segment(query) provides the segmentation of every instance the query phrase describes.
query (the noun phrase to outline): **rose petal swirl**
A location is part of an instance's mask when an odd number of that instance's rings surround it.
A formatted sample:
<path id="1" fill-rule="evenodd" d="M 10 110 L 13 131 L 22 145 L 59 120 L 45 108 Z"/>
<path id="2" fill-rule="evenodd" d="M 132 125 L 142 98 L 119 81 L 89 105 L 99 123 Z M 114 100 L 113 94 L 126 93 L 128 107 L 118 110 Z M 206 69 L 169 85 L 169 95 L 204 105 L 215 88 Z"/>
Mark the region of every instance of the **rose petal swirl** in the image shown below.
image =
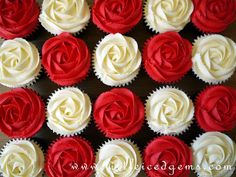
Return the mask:
<path id="1" fill-rule="evenodd" d="M 212 35 L 209 35 L 203 36 L 197 39 L 194 44 L 193 49 L 193 55 L 192 59 L 193 63 L 193 68 L 192 68 L 194 72 L 199 78 L 205 82 L 216 84 L 226 80 L 231 77 L 235 70 L 236 66 L 236 45 L 233 40 L 230 39 L 221 35 L 217 35 L 216 34 Z"/>
<path id="2" fill-rule="evenodd" d="M 193 0 L 147 0 L 145 6 L 144 11 L 145 19 L 147 23 L 153 31 L 162 33 L 165 32 L 170 31 L 174 31 L 178 32 L 181 31 L 190 20 L 190 17 L 193 11 L 194 7 L 192 1 Z"/>
<path id="3" fill-rule="evenodd" d="M 43 0 L 42 9 L 39 19 L 43 27 L 51 33 L 55 35 L 57 35 L 63 32 L 76 33 L 84 29 L 88 23 L 90 18 L 90 14 L 89 7 L 86 1 L 87 0 L 64 0 L 60 1 L 54 0 Z"/>
<path id="4" fill-rule="evenodd" d="M 96 176 L 99 177 L 106 177 L 110 176 L 117 177 L 121 176 L 124 177 L 136 177 L 140 171 L 142 162 L 140 154 L 138 150 L 133 143 L 130 142 L 125 140 L 113 140 L 104 144 L 99 150 L 96 157 L 96 162 L 97 166 L 96 171 Z"/>
<path id="5" fill-rule="evenodd" d="M 137 75 L 139 71 L 141 63 L 141 54 L 138 48 L 138 44 L 134 39 L 130 37 L 124 36 L 121 34 L 118 33 L 114 34 L 110 34 L 105 37 L 98 45 L 95 52 L 94 61 L 94 68 L 97 75 L 101 80 L 105 84 L 111 86 L 117 86 L 126 84 L 132 81 Z"/>
<path id="6" fill-rule="evenodd" d="M 81 91 L 80 89 L 72 87 L 68 87 L 70 88 L 66 88 L 59 90 L 53 94 L 48 103 L 47 108 L 47 120 L 48 120 L 47 124 L 49 128 L 58 134 L 63 135 L 69 135 L 77 133 L 80 133 L 88 124 L 90 120 L 91 109 L 91 102 L 89 96 Z"/>
<path id="7" fill-rule="evenodd" d="M 22 176 L 29 177 L 42 177 L 43 170 L 44 164 L 44 155 L 40 147 L 36 144 L 35 143 L 28 140 L 13 140 L 6 144 L 5 146 L 2 152 L 1 151 L 0 162 L 0 171 L 3 175 L 5 177 L 24 177 Z"/>
<path id="8" fill-rule="evenodd" d="M 195 169 L 199 176 L 210 177 L 214 176 L 221 177 L 230 177 L 233 173 L 235 169 L 236 163 L 236 145 L 232 140 L 231 138 L 224 134 L 219 132 L 207 132 L 202 135 L 198 138 L 196 139 L 192 145 L 194 165 Z M 229 169 L 229 165 L 230 167 L 232 169 Z"/>
<path id="9" fill-rule="evenodd" d="M 153 131 L 158 132 L 162 134 L 177 134 L 182 132 L 188 128 L 192 121 L 194 113 L 194 109 L 192 101 L 188 97 L 184 92 L 177 89 L 171 88 L 164 88 L 156 91 L 148 98 L 146 106 L 146 116 L 148 123 L 148 124 Z"/>
<path id="10" fill-rule="evenodd" d="M 128 89 L 124 88 L 117 88 L 106 92 L 102 93 L 97 99 L 94 106 L 94 118 L 96 123 L 101 131 L 103 131 L 107 137 L 114 138 L 124 138 L 132 135 L 138 131 L 141 127 L 143 123 L 144 119 L 144 107 L 141 101 L 133 92 Z"/>
<path id="11" fill-rule="evenodd" d="M 19 87 L 29 83 L 36 79 L 34 78 L 38 75 L 41 68 L 41 63 L 38 50 L 37 49 L 33 44 L 21 38 L 16 38 L 12 40 L 8 40 L 4 41 L 0 48 L 0 83 L 3 85 L 10 87 Z"/>

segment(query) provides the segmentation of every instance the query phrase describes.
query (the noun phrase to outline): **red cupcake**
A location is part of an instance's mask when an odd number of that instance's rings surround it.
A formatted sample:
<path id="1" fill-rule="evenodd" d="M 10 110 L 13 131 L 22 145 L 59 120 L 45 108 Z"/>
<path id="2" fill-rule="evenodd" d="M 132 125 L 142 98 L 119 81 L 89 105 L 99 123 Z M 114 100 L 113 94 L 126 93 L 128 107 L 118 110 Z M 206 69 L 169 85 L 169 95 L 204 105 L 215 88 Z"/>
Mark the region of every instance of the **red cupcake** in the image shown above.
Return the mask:
<path id="1" fill-rule="evenodd" d="M 95 158 L 93 150 L 89 142 L 86 140 L 82 138 L 78 137 L 68 137 L 66 138 L 62 138 L 56 141 L 50 145 L 50 147 L 47 152 L 45 166 L 45 170 L 48 177 L 89 177 L 93 172 L 94 165 L 95 161 Z"/>
<path id="2" fill-rule="evenodd" d="M 99 129 L 104 133 L 106 137 L 113 138 L 123 138 L 128 137 L 134 134 L 140 130 L 144 120 L 144 107 L 141 101 L 133 92 L 128 89 L 124 88 L 116 88 L 109 91 L 102 93 L 97 99 L 94 106 L 94 113 L 93 111 L 95 121 Z"/>
<path id="3" fill-rule="evenodd" d="M 186 39 L 182 38 L 177 32 L 167 32 L 160 34 L 156 35 L 147 41 L 144 47 L 143 54 L 143 60 L 145 69 L 149 76 L 154 80 L 158 82 L 162 82 L 166 83 L 178 81 L 191 69 L 192 65 L 192 60 L 191 62 L 192 54 L 192 46 L 190 42 Z"/>
<path id="4" fill-rule="evenodd" d="M 14 138 L 26 138 L 31 137 L 39 131 L 43 124 L 45 120 L 45 106 L 42 100 L 33 90 L 24 88 L 19 88 L 0 94 L 0 130 L 9 137 Z"/>
<path id="5" fill-rule="evenodd" d="M 92 19 L 93 23 L 97 25 L 100 29 L 108 33 L 121 33 L 123 34 L 129 31 L 141 20 L 142 16 L 142 0 L 121 0 L 117 1 L 111 0 L 95 0 L 92 9 Z"/>
<path id="6" fill-rule="evenodd" d="M 147 176 L 152 177 L 167 177 L 171 176 L 176 177 L 185 177 L 189 176 L 190 172 L 189 168 L 192 163 L 192 153 L 190 149 L 184 142 L 179 139 L 175 137 L 169 136 L 163 136 L 155 139 L 148 144 L 144 151 L 144 166 Z"/>
<path id="7" fill-rule="evenodd" d="M 37 26 L 38 23 L 38 19 L 40 11 L 39 5 L 37 4 L 36 0 L 10 0 L 12 1 L 6 0 L 1 0 L 0 3 L 0 37 L 4 38 L 5 39 L 13 39 L 17 37 L 25 37 L 33 32 Z"/>
<path id="8" fill-rule="evenodd" d="M 234 0 L 193 0 L 194 6 L 194 10 L 191 17 L 191 20 L 195 26 L 201 30 L 201 31 L 211 33 L 218 33 L 223 31 L 232 23 L 236 20 L 236 1 Z"/>
<path id="9" fill-rule="evenodd" d="M 195 113 L 197 121 L 201 128 L 206 131 L 227 131 L 232 130 L 235 126 L 236 128 L 236 89 L 227 86 L 223 86 L 220 85 L 216 86 L 212 86 L 207 88 L 199 94 L 199 95 L 196 101 L 196 108 Z"/>
<path id="10" fill-rule="evenodd" d="M 75 37 L 68 33 L 62 33 L 55 37 L 51 38 L 44 43 L 42 50 L 42 64 L 46 70 L 51 80 L 59 85 L 64 86 L 68 86 L 73 85 L 83 80 L 87 76 L 90 66 L 90 61 L 91 59 L 88 47 L 84 41 Z"/>

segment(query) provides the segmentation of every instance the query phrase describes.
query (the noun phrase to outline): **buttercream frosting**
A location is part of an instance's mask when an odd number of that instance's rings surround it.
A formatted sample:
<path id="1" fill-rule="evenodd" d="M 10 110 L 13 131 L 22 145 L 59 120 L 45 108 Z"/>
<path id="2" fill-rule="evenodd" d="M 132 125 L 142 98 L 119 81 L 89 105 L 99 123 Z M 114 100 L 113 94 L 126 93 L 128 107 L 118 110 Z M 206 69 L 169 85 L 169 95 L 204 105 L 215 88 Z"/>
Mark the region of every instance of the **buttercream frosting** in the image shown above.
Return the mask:
<path id="1" fill-rule="evenodd" d="M 174 31 L 178 32 L 181 31 L 190 20 L 190 17 L 192 13 L 194 8 L 193 4 L 191 0 L 147 0 L 144 9 L 144 17 L 146 22 L 151 29 L 157 33 L 158 32 L 162 33 L 165 32 L 170 31 Z"/>
<path id="2" fill-rule="evenodd" d="M 47 124 L 49 128 L 58 134 L 65 135 L 72 135 L 78 133 L 79 133 L 86 127 L 90 120 L 91 109 L 91 104 L 89 96 L 81 91 L 80 89 L 71 87 L 72 88 L 66 88 L 59 90 L 53 94 L 51 98 L 49 100 L 47 107 Z"/>
<path id="3" fill-rule="evenodd" d="M 163 134 L 177 134 L 182 132 L 187 129 L 192 122 L 193 117 L 194 113 L 194 107 L 192 102 L 184 92 L 180 90 L 173 88 L 163 88 L 158 90 L 157 90 L 150 95 L 147 101 L 146 106 L 146 116 L 148 123 L 149 127 L 154 131 Z"/>
<path id="4" fill-rule="evenodd" d="M 233 173 L 235 169 L 236 161 L 236 145 L 231 139 L 231 138 L 224 134 L 219 132 L 207 132 L 202 135 L 198 138 L 196 139 L 192 145 L 193 155 L 194 165 L 195 169 L 199 176 L 210 177 L 230 177 Z"/>
<path id="5" fill-rule="evenodd" d="M 192 60 L 193 64 L 193 68 L 192 68 L 194 72 L 199 78 L 205 82 L 216 84 L 226 80 L 231 77 L 235 70 L 236 64 L 236 44 L 230 39 L 221 35 L 213 34 L 215 35 L 209 35 L 203 36 L 197 39 L 194 44 L 193 49 Z"/>
<path id="6" fill-rule="evenodd" d="M 120 177 L 118 176 L 127 177 L 136 177 L 140 171 L 141 169 L 142 162 L 140 153 L 136 146 L 132 143 L 128 141 L 124 140 L 113 140 L 104 144 L 99 150 L 96 157 L 96 176 L 99 177 Z"/>
<path id="7" fill-rule="evenodd" d="M 132 81 L 137 75 L 139 71 L 141 63 L 141 54 L 138 48 L 138 44 L 133 38 L 125 36 L 119 33 L 114 34 L 110 34 L 106 36 L 101 41 L 98 45 L 95 52 L 94 59 L 94 66 L 95 72 L 98 77 L 105 84 L 111 86 L 118 86 L 126 84 Z"/>
<path id="8" fill-rule="evenodd" d="M 12 40 L 7 40 L 3 42 L 0 48 L 0 83 L 3 85 L 10 87 L 17 87 L 22 86 L 31 82 L 35 80 L 39 73 L 41 68 L 41 63 L 38 50 L 37 49 L 32 43 L 28 42 L 24 39 L 20 38 L 16 38 Z"/>
<path id="9" fill-rule="evenodd" d="M 0 159 L 0 171 L 4 177 L 42 177 L 42 174 L 44 166 L 44 156 L 42 151 L 38 145 L 28 140 L 14 140 L 6 144 L 6 145 L 1 154 Z"/>
<path id="10" fill-rule="evenodd" d="M 42 6 L 42 10 L 39 19 L 43 27 L 51 33 L 55 35 L 59 34 L 63 32 L 76 33 L 84 29 L 88 23 L 90 18 L 90 12 L 89 7 L 86 1 L 87 0 L 68 0 L 64 1 L 50 0 L 44 0 Z"/>

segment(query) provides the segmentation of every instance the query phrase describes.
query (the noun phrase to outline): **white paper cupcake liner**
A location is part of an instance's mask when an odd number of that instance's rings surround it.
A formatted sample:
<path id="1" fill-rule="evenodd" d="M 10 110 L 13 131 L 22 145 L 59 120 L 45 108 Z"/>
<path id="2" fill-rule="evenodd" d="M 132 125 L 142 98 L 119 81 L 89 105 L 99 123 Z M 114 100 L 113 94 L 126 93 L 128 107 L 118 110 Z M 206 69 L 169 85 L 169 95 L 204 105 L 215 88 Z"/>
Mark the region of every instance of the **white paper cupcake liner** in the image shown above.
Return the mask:
<path id="1" fill-rule="evenodd" d="M 45 164 L 45 152 L 40 144 L 32 139 L 28 138 L 15 138 L 10 140 L 1 148 L 0 153 L 0 157 L 2 156 L 4 152 L 8 147 L 9 146 L 20 141 L 28 141 L 35 145 L 36 147 L 40 149 L 43 155 L 43 159 Z M 44 167 L 43 165 L 43 168 L 41 172 L 39 173 L 37 177 L 43 177 L 45 176 Z M 0 176 L 3 176 L 4 177 L 4 176 L 0 170 Z"/>
<path id="2" fill-rule="evenodd" d="M 133 149 L 135 150 L 137 158 L 141 161 L 141 164 L 137 164 L 140 165 L 140 171 L 138 173 L 139 175 L 142 169 L 141 166 L 142 168 L 142 164 L 143 160 L 141 151 L 140 151 L 138 146 L 132 141 L 126 138 L 122 138 L 120 139 L 110 139 L 106 140 L 103 144 L 99 146 L 95 154 L 96 158 L 95 156 L 95 161 L 96 165 L 98 163 L 99 151 L 105 146 L 110 143 L 115 142 L 125 142 L 132 146 Z M 95 171 L 95 175 L 96 177 L 98 176 L 97 171 L 97 167 Z"/>
<path id="3" fill-rule="evenodd" d="M 143 7 L 143 18 L 146 25 L 153 33 L 158 33 L 159 31 L 151 26 L 149 22 L 148 23 L 147 15 L 147 11 L 148 1 L 150 0 L 145 0 Z"/>
<path id="4" fill-rule="evenodd" d="M 87 128 L 88 127 L 91 125 L 91 116 L 93 111 L 92 110 L 92 103 L 90 98 L 89 95 L 79 88 L 78 87 L 68 86 L 69 87 L 65 87 L 59 88 L 52 93 L 48 98 L 47 100 L 47 104 L 45 105 L 47 105 L 45 111 L 46 109 L 46 120 L 48 128 L 54 132 L 52 133 L 54 133 L 60 136 L 65 137 L 69 137 L 79 135 L 83 133 Z M 53 98 L 54 94 L 55 94 L 59 91 L 66 89 L 75 89 L 73 88 L 78 89 L 83 93 L 85 94 L 89 97 L 91 104 L 91 111 L 90 115 L 88 122 L 85 127 L 80 130 L 68 133 L 63 133 L 59 130 L 52 128 L 49 124 L 48 119 L 49 115 L 48 110 L 48 105 L 52 98 Z"/>
<path id="5" fill-rule="evenodd" d="M 197 78 L 205 83 L 212 85 L 215 85 L 224 83 L 230 79 L 235 72 L 236 68 L 235 67 L 234 72 L 231 73 L 228 77 L 229 78 L 217 80 L 211 80 L 205 79 L 199 76 L 196 70 L 196 67 L 195 69 L 193 65 L 192 67 L 192 71 L 193 73 L 196 77 Z M 213 35 L 217 35 L 215 34 L 204 34 L 199 36 L 194 40 L 194 41 L 192 45 L 193 45 L 193 47 L 195 46 L 198 41 L 205 37 L 211 36 Z"/>
<path id="6" fill-rule="evenodd" d="M 146 121 L 149 128 L 156 133 L 160 135 L 173 136 L 177 136 L 181 135 L 187 131 L 188 131 L 192 124 L 193 124 L 194 114 L 194 103 L 186 93 L 182 90 L 176 87 L 170 86 L 164 86 L 159 88 L 158 88 L 150 93 L 146 100 L 145 105 L 145 111 Z M 183 129 L 179 131 L 173 132 L 168 132 L 158 131 L 157 132 L 156 127 L 155 127 L 151 125 L 148 119 L 147 110 L 147 105 L 149 101 L 153 94 L 154 94 L 158 91 L 164 90 L 167 89 L 176 89 L 183 92 L 188 98 L 192 103 L 193 107 L 193 112 L 192 119 L 189 121 L 187 126 Z"/>
<path id="7" fill-rule="evenodd" d="M 92 57 L 92 66 L 96 77 L 104 84 L 111 87 L 124 87 L 130 84 L 137 78 L 139 73 L 140 73 L 141 65 L 142 65 L 141 63 L 139 68 L 134 75 L 135 75 L 132 79 L 124 83 L 122 83 L 110 84 L 105 81 L 102 76 L 103 75 L 102 71 L 101 73 L 97 67 L 96 69 L 95 59 L 96 61 L 96 51 L 99 45 L 106 36 L 102 38 L 96 45 L 93 52 Z"/>

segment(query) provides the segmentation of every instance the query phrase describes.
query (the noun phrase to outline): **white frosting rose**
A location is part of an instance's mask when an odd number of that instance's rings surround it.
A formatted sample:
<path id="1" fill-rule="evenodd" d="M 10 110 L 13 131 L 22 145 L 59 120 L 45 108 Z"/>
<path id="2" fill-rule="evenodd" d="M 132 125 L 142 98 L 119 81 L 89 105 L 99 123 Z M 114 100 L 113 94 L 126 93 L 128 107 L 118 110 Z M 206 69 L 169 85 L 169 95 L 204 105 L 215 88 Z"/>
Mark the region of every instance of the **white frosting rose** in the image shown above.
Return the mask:
<path id="1" fill-rule="evenodd" d="M 103 83 L 110 86 L 117 86 L 124 85 L 132 81 L 137 75 L 139 71 L 141 63 L 141 54 L 138 48 L 138 44 L 134 39 L 130 37 L 124 36 L 121 34 L 117 33 L 115 34 L 110 34 L 105 37 L 97 46 L 94 58 L 94 66 L 96 75 L 100 78 Z"/>
<path id="2" fill-rule="evenodd" d="M 236 145 L 231 139 L 231 138 L 224 134 L 219 132 L 207 132 L 202 135 L 198 138 L 197 138 L 192 145 L 193 155 L 193 161 L 194 167 L 199 176 L 210 177 L 230 177 L 233 173 L 235 169 L 236 161 Z"/>
<path id="3" fill-rule="evenodd" d="M 19 87 L 29 83 L 33 81 L 38 75 L 40 71 L 41 67 L 41 63 L 38 50 L 37 49 L 33 44 L 21 38 L 16 38 L 12 40 L 7 40 L 3 42 L 0 48 L 0 83 L 3 85 L 10 87 Z"/>
<path id="4" fill-rule="evenodd" d="M 194 107 L 192 102 L 184 92 L 177 89 L 171 88 L 163 88 L 152 93 L 150 97 L 148 99 L 146 105 L 146 116 L 148 123 L 149 126 L 153 131 L 158 132 L 162 134 L 177 134 L 182 132 L 187 129 L 192 122 L 192 121 L 194 114 Z"/>
<path id="5" fill-rule="evenodd" d="M 112 140 L 103 145 L 98 152 L 96 158 L 96 176 L 99 177 L 136 177 L 140 171 L 142 163 L 141 156 L 137 147 L 133 144 L 127 141 L 123 140 Z"/>
<path id="6" fill-rule="evenodd" d="M 174 31 L 178 32 L 181 31 L 190 20 L 190 17 L 192 13 L 194 8 L 193 5 L 192 0 L 147 0 L 147 1 L 144 8 L 144 17 L 146 22 L 153 31 L 162 33 L 165 32 L 170 31 Z"/>
<path id="7" fill-rule="evenodd" d="M 203 81 L 215 84 L 222 82 L 231 77 L 235 70 L 236 64 L 236 44 L 230 39 L 221 35 L 214 34 L 212 35 L 202 36 L 195 41 L 193 48 L 193 59 L 192 57 L 193 65 L 193 70 L 196 75 Z"/>
<path id="8" fill-rule="evenodd" d="M 12 141 L 6 145 L 1 154 L 0 159 L 0 171 L 4 177 L 41 177 L 42 175 L 43 170 L 44 166 L 44 155 L 42 151 L 39 146 L 32 142 L 27 140 L 15 140 L 17 141 Z"/>
<path id="9" fill-rule="evenodd" d="M 90 120 L 91 109 L 91 104 L 89 96 L 77 88 L 69 87 L 70 88 L 65 88 L 54 93 L 50 99 L 47 106 L 47 124 L 49 128 L 58 134 L 63 135 L 71 135 L 79 133 L 86 127 Z"/>
<path id="10" fill-rule="evenodd" d="M 88 24 L 90 17 L 90 12 L 89 7 L 86 1 L 87 0 L 65 0 L 61 1 L 57 0 L 44 0 L 42 6 L 42 11 L 39 17 L 39 19 L 43 27 L 51 33 L 55 35 L 59 34 L 63 32 L 76 33 L 84 29 L 87 24 Z"/>

